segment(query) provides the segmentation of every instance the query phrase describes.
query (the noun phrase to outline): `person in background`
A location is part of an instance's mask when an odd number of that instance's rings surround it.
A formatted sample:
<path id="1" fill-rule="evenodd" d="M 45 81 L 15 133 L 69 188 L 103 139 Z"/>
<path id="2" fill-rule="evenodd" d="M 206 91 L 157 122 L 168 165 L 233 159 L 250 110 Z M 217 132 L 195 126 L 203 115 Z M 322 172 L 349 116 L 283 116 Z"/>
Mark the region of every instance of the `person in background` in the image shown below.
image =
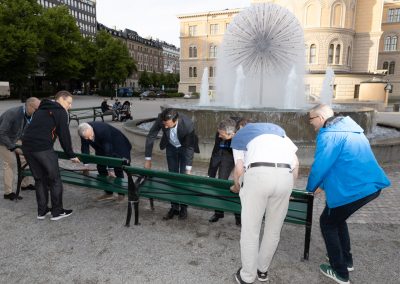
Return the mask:
<path id="1" fill-rule="evenodd" d="M 107 115 L 108 114 L 112 114 L 112 119 L 114 122 L 114 120 L 116 116 L 116 112 L 114 111 L 112 106 L 108 104 L 108 99 L 106 98 L 104 98 L 102 103 L 101 104 L 101 109 L 103 113 L 103 114 Z"/>
<path id="2" fill-rule="evenodd" d="M 22 150 L 35 180 L 36 196 L 38 207 L 38 212 L 37 219 L 43 220 L 47 214 L 51 212 L 51 220 L 55 221 L 72 215 L 72 210 L 63 208 L 63 186 L 61 180 L 57 154 L 54 150 L 54 143 L 58 137 L 62 148 L 69 159 L 75 163 L 79 163 L 80 161 L 73 152 L 68 120 L 68 110 L 71 108 L 73 99 L 72 94 L 67 91 L 59 91 L 55 96 L 55 101 L 43 99 L 30 124 L 25 131 L 22 137 Z M 51 209 L 48 207 L 49 195 L 49 190 L 51 199 Z"/>
<path id="3" fill-rule="evenodd" d="M 30 124 L 33 115 L 39 106 L 40 100 L 35 97 L 31 97 L 26 100 L 25 105 L 11 108 L 4 112 L 0 117 L 0 158 L 2 161 L 4 171 L 3 175 L 4 191 L 4 199 L 13 200 L 18 196 L 13 191 L 14 171 L 16 164 L 15 152 L 18 154 L 22 154 L 22 150 L 16 146 L 17 141 L 21 138 L 26 127 Z M 29 183 L 28 178 L 24 178 L 21 185 L 21 190 L 33 190 L 35 189 L 33 185 Z M 23 199 L 19 195 L 18 199 Z"/>
<path id="4" fill-rule="evenodd" d="M 215 178 L 218 171 L 218 179 L 228 179 L 234 167 L 234 162 L 231 145 L 231 140 L 235 134 L 237 130 L 238 130 L 247 124 L 248 120 L 243 118 L 236 118 L 236 120 L 229 118 L 221 121 L 218 126 L 216 135 L 215 142 L 209 164 L 208 173 L 209 177 Z M 209 220 L 209 222 L 217 222 L 220 218 L 224 218 L 224 212 L 216 210 Z M 241 221 L 240 214 L 235 213 L 235 222 L 237 226 L 241 226 Z"/>
<path id="5" fill-rule="evenodd" d="M 78 126 L 78 133 L 81 138 L 81 152 L 85 154 L 90 154 L 89 145 L 95 150 L 95 155 L 125 159 L 129 165 L 131 158 L 131 151 L 132 147 L 131 144 L 125 135 L 118 129 L 104 122 L 100 122 L 92 121 L 94 122 L 82 123 Z M 124 174 L 122 168 L 115 167 L 113 172 L 105 166 L 103 165 L 97 165 L 97 169 L 100 176 L 108 176 L 124 178 Z M 113 192 L 105 191 L 105 193 L 96 199 L 99 201 L 114 199 Z M 122 201 L 125 195 L 120 192 L 117 201 Z"/>
<path id="6" fill-rule="evenodd" d="M 160 113 L 155 121 L 148 134 L 146 139 L 145 150 L 145 168 L 152 168 L 151 159 L 154 142 L 160 130 L 162 130 L 163 134 L 160 143 L 160 150 L 166 149 L 166 155 L 169 172 L 173 172 L 191 174 L 192 166 L 194 152 L 199 153 L 197 137 L 195 134 L 194 125 L 192 121 L 186 116 L 178 113 L 175 109 L 167 108 Z M 176 214 L 180 220 L 187 219 L 187 205 L 175 203 L 171 203 L 171 208 L 163 219 L 166 220 L 172 219 Z"/>
<path id="7" fill-rule="evenodd" d="M 237 283 L 254 283 L 256 276 L 260 282 L 267 281 L 269 267 L 278 245 L 282 226 L 288 210 L 290 196 L 293 188 L 294 180 L 297 176 L 298 168 L 298 160 L 296 154 L 297 148 L 294 144 L 286 135 L 284 130 L 277 125 L 270 123 L 250 123 L 238 131 L 232 139 L 231 145 L 235 162 L 234 177 L 234 184 L 230 190 L 239 193 L 242 208 L 241 213 L 242 224 L 240 242 L 242 267 L 238 269 L 234 276 Z M 260 244 L 260 231 L 264 214 L 265 222 L 263 236 Z"/>
<path id="8" fill-rule="evenodd" d="M 368 140 L 364 134 L 363 130 L 351 117 L 335 116 L 332 108 L 324 104 L 320 104 L 309 110 L 309 120 L 317 134 L 315 155 L 306 187 L 307 191 L 317 193 L 324 191 L 326 198 L 326 205 L 320 217 L 320 227 L 326 247 L 329 264 L 320 264 L 320 272 L 338 283 L 349 283 L 349 271 L 354 271 L 349 232 L 346 221 L 353 213 L 380 195 L 381 189 L 390 186 L 390 181 L 378 163 L 372 151 Z"/>

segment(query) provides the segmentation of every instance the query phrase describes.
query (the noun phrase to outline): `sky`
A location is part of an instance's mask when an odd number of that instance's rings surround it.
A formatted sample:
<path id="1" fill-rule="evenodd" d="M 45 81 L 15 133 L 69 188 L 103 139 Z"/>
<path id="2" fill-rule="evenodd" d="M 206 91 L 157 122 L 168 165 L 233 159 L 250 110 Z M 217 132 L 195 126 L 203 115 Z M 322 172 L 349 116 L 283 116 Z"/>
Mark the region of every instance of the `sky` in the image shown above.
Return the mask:
<path id="1" fill-rule="evenodd" d="M 179 47 L 179 21 L 176 15 L 183 14 L 237 8 L 241 8 L 249 6 L 251 0 L 96 0 L 97 12 L 97 21 L 102 24 L 110 28 L 115 28 L 122 31 L 126 28 L 136 31 L 140 36 L 145 37 L 151 36 L 154 40 L 157 38 Z"/>

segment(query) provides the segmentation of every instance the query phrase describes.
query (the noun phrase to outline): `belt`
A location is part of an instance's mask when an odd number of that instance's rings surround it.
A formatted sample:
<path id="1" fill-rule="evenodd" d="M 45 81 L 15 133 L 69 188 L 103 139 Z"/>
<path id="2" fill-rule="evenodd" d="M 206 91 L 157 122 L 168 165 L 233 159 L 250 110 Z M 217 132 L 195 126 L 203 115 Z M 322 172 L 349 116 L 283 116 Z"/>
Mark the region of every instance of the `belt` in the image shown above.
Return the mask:
<path id="1" fill-rule="evenodd" d="M 256 162 L 248 165 L 247 169 L 255 167 L 274 167 L 283 168 L 287 168 L 291 169 L 291 166 L 288 164 L 283 163 L 279 163 L 261 162 Z"/>

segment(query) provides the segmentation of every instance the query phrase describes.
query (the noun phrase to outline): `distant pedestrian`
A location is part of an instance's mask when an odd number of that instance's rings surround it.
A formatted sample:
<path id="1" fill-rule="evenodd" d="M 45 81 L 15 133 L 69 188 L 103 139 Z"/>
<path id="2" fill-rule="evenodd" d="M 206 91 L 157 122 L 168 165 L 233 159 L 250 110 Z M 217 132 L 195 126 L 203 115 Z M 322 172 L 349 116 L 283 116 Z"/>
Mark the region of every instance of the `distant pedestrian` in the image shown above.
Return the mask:
<path id="1" fill-rule="evenodd" d="M 234 185 L 231 190 L 239 193 L 241 204 L 241 216 L 242 222 L 240 242 L 242 267 L 236 272 L 235 277 L 237 283 L 254 283 L 256 276 L 259 281 L 267 281 L 269 267 L 278 245 L 282 226 L 288 210 L 289 200 L 293 187 L 294 180 L 297 176 L 298 168 L 298 160 L 296 154 L 297 148 L 294 144 L 286 135 L 284 130 L 277 125 L 270 123 L 249 123 L 233 136 L 231 145 L 235 162 L 234 177 Z M 265 222 L 262 240 L 259 242 L 263 216 L 265 216 Z"/>
<path id="2" fill-rule="evenodd" d="M 382 189 L 390 185 L 390 181 L 378 163 L 372 151 L 368 140 L 364 134 L 363 130 L 351 117 L 335 116 L 333 110 L 327 105 L 321 104 L 311 109 L 309 113 L 310 123 L 318 133 L 317 138 L 315 155 L 307 185 L 307 191 L 318 193 L 325 190 L 326 205 L 320 217 L 320 227 L 325 243 L 330 264 L 320 264 L 321 273 L 339 283 L 349 283 L 349 271 L 354 271 L 350 242 L 350 238 L 346 221 L 353 213 L 374 199 L 378 197 Z"/>
<path id="3" fill-rule="evenodd" d="M 40 100 L 35 97 L 31 97 L 26 100 L 25 105 L 12 108 L 3 113 L 0 117 L 0 157 L 2 161 L 4 172 L 3 171 L 4 189 L 4 199 L 13 200 L 17 197 L 13 190 L 14 171 L 16 166 L 16 161 L 15 152 L 22 155 L 22 150 L 16 146 L 17 141 L 20 140 L 26 127 L 30 124 L 34 113 L 39 106 Z M 22 182 L 21 187 L 22 191 L 27 189 L 34 190 L 34 186 L 30 184 L 26 177 Z M 19 195 L 18 199 L 23 199 Z"/>
<path id="4" fill-rule="evenodd" d="M 35 180 L 36 196 L 38 207 L 38 219 L 43 220 L 47 214 L 51 212 L 51 220 L 58 220 L 72 215 L 72 210 L 64 209 L 63 204 L 63 186 L 61 180 L 57 154 L 53 149 L 54 143 L 58 137 L 62 148 L 67 156 L 72 162 L 79 163 L 80 161 L 73 152 L 68 120 L 68 111 L 71 107 L 73 98 L 71 93 L 64 91 L 59 91 L 55 96 L 55 101 L 44 99 L 41 103 L 32 120 L 29 126 L 26 130 L 22 138 L 22 149 Z M 48 208 L 49 198 L 49 192 L 50 190 L 51 203 L 52 207 Z"/>

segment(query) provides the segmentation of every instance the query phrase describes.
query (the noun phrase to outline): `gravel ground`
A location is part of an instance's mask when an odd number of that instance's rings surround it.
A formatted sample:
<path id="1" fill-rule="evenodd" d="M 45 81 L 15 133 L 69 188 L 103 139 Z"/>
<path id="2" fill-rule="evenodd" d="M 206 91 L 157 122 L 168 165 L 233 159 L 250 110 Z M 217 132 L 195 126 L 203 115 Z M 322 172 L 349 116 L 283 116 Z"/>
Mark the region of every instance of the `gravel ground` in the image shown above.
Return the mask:
<path id="1" fill-rule="evenodd" d="M 234 223 L 234 215 L 226 214 L 224 219 L 212 224 L 207 221 L 213 212 L 189 208 L 189 218 L 184 221 L 175 220 L 165 221 L 161 220 L 170 205 L 155 201 L 155 211 L 151 211 L 147 199 L 140 202 L 141 226 L 124 227 L 127 203 L 114 201 L 100 202 L 94 201 L 101 192 L 80 187 L 64 185 L 64 207 L 75 211 L 71 217 L 58 221 L 36 220 L 36 204 L 34 192 L 22 192 L 24 199 L 16 202 L 0 199 L 0 283 L 234 283 L 233 274 L 240 265 L 240 252 L 239 248 L 240 230 Z M 348 221 L 352 240 L 355 271 L 351 273 L 352 283 L 400 283 L 399 267 L 400 259 L 399 179 L 400 167 L 398 163 L 384 166 L 392 181 L 392 187 L 384 191 L 381 197 L 358 212 Z M 319 273 L 319 264 L 325 262 L 325 249 L 319 229 L 318 218 L 325 200 L 322 196 L 316 199 L 309 261 L 301 261 L 304 241 L 304 227 L 285 223 L 282 231 L 280 244 L 270 269 L 269 283 L 333 283 Z M 154 116 L 165 101 L 134 101 L 134 118 Z M 98 105 L 102 99 L 95 97 L 78 97 L 75 101 L 75 107 Z M 3 100 L 0 104 L 0 113 L 19 102 Z M 206 164 L 194 164 L 195 174 L 205 175 Z M 75 121 L 71 127 L 75 149 L 79 149 Z M 139 165 L 143 164 L 143 153 L 133 153 L 133 162 Z M 164 157 L 155 157 L 155 168 L 165 169 Z M 297 187 L 304 187 L 307 175 L 303 174 L 297 183 Z M 112 124 L 121 127 L 119 123 Z"/>

